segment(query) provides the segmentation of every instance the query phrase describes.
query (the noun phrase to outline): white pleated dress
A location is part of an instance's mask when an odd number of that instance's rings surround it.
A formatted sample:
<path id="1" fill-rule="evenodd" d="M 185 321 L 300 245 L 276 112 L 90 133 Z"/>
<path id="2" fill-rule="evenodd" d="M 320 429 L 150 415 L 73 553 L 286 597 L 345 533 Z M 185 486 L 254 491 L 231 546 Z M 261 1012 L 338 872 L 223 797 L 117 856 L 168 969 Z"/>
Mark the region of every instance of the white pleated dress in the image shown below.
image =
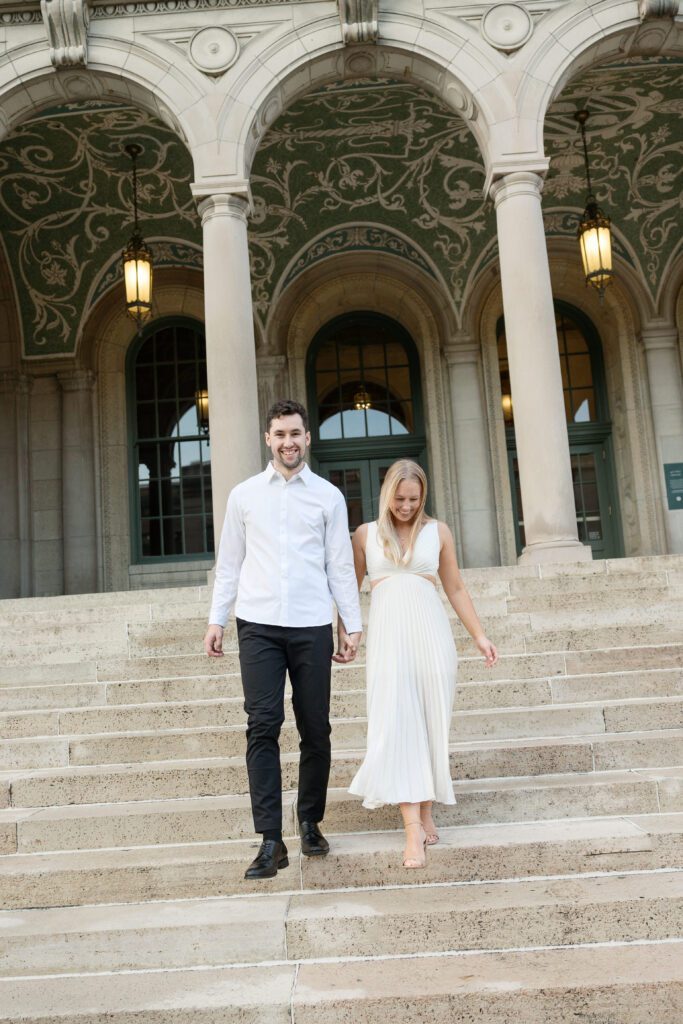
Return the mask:
<path id="1" fill-rule="evenodd" d="M 418 536 L 410 563 L 398 567 L 386 557 L 377 535 L 377 523 L 368 524 L 365 559 L 370 580 L 382 580 L 372 589 L 366 649 L 367 707 L 368 727 L 366 756 L 348 791 L 363 798 L 363 805 L 371 810 L 385 804 L 414 803 L 432 800 L 446 804 L 455 804 L 449 761 L 449 736 L 457 672 L 457 655 L 449 619 L 436 587 L 424 575 L 437 576 L 440 546 L 437 520 L 426 522 Z"/>

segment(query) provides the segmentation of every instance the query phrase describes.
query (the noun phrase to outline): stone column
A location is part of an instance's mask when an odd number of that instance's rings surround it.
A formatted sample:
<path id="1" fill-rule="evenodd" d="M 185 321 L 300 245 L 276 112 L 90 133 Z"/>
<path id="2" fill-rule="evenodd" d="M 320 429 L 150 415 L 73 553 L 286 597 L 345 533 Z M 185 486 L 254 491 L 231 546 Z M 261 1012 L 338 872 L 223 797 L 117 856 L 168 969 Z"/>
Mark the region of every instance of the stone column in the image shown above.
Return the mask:
<path id="1" fill-rule="evenodd" d="M 62 506 L 64 565 L 64 594 L 89 593 L 97 591 L 97 541 L 93 405 L 95 375 L 88 371 L 74 370 L 57 374 L 62 391 Z"/>
<path id="2" fill-rule="evenodd" d="M 444 348 L 444 355 L 448 366 L 453 427 L 453 446 L 455 455 L 463 562 L 463 567 L 479 567 L 499 564 L 499 548 L 490 462 L 490 448 L 481 369 L 480 348 L 469 335 L 461 335 Z"/>
<path id="3" fill-rule="evenodd" d="M 220 536 L 229 492 L 238 483 L 261 470 L 259 415 L 254 334 L 247 235 L 248 200 L 232 194 L 217 194 L 201 200 L 198 205 L 203 229 L 206 353 L 208 378 L 214 530 L 217 544 Z"/>
<path id="4" fill-rule="evenodd" d="M 588 560 L 592 557 L 591 548 L 579 543 L 553 302 L 541 207 L 542 178 L 532 172 L 512 172 L 493 184 L 490 188 L 495 201 L 505 323 L 525 529 L 526 545 L 519 561 L 531 563 Z"/>
<path id="5" fill-rule="evenodd" d="M 0 563 L 0 598 L 12 598 L 29 596 L 31 591 L 28 423 L 28 399 L 30 379 L 16 372 L 6 371 L 0 373 Z"/>
<path id="6" fill-rule="evenodd" d="M 669 510 L 663 466 L 668 463 L 683 463 L 683 383 L 678 345 L 678 333 L 675 326 L 664 323 L 653 323 L 643 327 L 641 335 L 646 356 L 658 465 L 658 472 L 661 488 L 663 515 L 666 532 L 668 553 L 683 553 L 683 509 Z"/>
<path id="7" fill-rule="evenodd" d="M 290 397 L 287 388 L 282 385 L 282 377 L 286 362 L 285 355 L 264 355 L 257 357 L 256 361 L 258 384 L 259 410 L 259 417 L 262 465 L 265 466 L 270 457 L 270 453 L 265 444 L 264 437 L 265 419 L 269 408 L 279 399 Z"/>

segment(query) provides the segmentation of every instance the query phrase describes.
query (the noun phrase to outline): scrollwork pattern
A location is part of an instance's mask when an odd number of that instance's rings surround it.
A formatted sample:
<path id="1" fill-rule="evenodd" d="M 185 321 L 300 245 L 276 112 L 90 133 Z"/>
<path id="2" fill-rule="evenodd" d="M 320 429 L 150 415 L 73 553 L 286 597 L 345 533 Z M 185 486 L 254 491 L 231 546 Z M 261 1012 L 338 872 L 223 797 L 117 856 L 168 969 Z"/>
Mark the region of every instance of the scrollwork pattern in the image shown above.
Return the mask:
<path id="1" fill-rule="evenodd" d="M 72 350 L 88 290 L 112 256 L 121 251 L 132 231 L 132 200 L 130 162 L 122 147 L 133 138 L 144 148 L 139 161 L 139 207 L 143 234 L 170 237 L 201 245 L 201 229 L 189 187 L 192 171 L 189 156 L 177 137 L 161 123 L 139 109 L 101 104 L 85 112 L 81 104 L 70 104 L 24 123 L 0 146 L 0 216 L 5 226 L 3 233 L 16 282 L 22 320 L 25 355 L 41 355 Z"/>
<path id="2" fill-rule="evenodd" d="M 410 83 L 368 81 L 328 85 L 298 101 L 272 125 L 262 141 L 252 172 L 254 207 L 250 230 L 252 284 L 256 311 L 264 319 L 281 275 L 293 252 L 303 247 L 313 234 L 340 228 L 344 223 L 367 219 L 414 240 L 428 255 L 446 281 L 457 304 L 462 300 L 467 269 L 473 257 L 473 249 L 493 231 L 493 213 L 483 194 L 484 170 L 476 142 L 464 122 L 435 98 Z"/>
<path id="3" fill-rule="evenodd" d="M 551 158 L 551 169 L 544 187 L 544 212 L 547 217 L 562 214 L 552 224 L 561 233 L 575 232 L 578 216 L 572 226 L 566 214 L 567 207 L 582 211 L 586 192 L 583 157 L 573 112 L 584 105 L 590 112 L 587 135 L 591 174 L 596 198 L 639 260 L 642 278 L 654 297 L 667 268 L 681 251 L 683 237 L 680 228 L 681 205 L 680 198 L 683 187 L 683 141 L 678 127 L 682 113 L 683 62 L 670 58 L 636 58 L 585 72 L 575 83 L 571 83 L 549 110 L 545 130 L 546 149 Z"/>

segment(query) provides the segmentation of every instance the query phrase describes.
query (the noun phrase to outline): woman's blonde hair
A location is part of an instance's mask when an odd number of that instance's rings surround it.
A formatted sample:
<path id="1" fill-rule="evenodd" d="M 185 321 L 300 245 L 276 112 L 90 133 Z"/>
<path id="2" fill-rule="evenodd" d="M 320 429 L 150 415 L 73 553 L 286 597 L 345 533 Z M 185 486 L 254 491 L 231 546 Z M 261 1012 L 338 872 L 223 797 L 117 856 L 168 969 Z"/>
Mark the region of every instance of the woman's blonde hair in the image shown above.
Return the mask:
<path id="1" fill-rule="evenodd" d="M 410 561 L 417 536 L 424 522 L 424 512 L 427 495 L 427 478 L 421 466 L 409 459 L 400 459 L 389 467 L 380 491 L 378 523 L 377 533 L 386 557 L 397 565 L 402 562 L 406 564 Z M 403 553 L 396 530 L 394 518 L 391 511 L 391 505 L 400 484 L 407 480 L 413 480 L 421 485 L 421 500 L 414 518 L 405 553 Z"/>

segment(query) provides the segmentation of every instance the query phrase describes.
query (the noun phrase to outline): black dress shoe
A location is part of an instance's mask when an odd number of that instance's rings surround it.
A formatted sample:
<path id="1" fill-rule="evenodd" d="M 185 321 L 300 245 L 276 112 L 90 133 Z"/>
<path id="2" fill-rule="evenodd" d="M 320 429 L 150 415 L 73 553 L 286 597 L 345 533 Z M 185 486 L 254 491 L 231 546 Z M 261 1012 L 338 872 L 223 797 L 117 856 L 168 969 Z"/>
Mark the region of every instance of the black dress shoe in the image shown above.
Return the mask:
<path id="1" fill-rule="evenodd" d="M 262 841 L 258 854 L 244 874 L 245 879 L 274 877 L 279 869 L 289 866 L 288 853 L 285 843 L 272 839 Z"/>
<path id="2" fill-rule="evenodd" d="M 301 852 L 307 856 L 325 856 L 329 851 L 329 844 L 322 834 L 317 823 L 311 822 L 300 822 L 299 826 L 301 838 Z"/>

